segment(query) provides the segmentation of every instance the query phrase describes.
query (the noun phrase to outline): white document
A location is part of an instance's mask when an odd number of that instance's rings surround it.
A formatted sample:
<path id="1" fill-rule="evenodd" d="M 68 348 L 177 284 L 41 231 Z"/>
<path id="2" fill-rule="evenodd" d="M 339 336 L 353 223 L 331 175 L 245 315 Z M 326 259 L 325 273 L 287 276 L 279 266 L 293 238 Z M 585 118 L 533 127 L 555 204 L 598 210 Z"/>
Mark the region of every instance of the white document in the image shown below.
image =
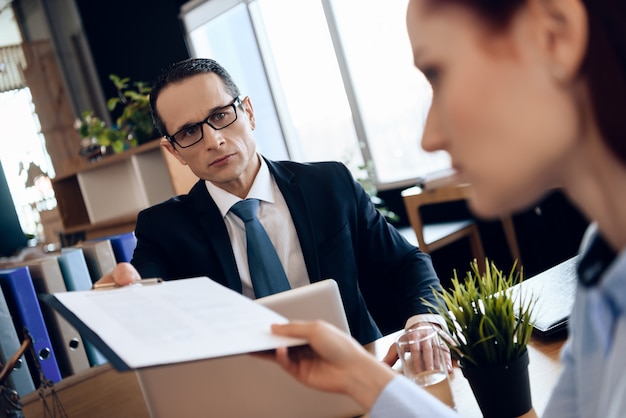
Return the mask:
<path id="1" fill-rule="evenodd" d="M 96 334 L 127 367 L 132 369 L 204 359 L 273 349 L 282 346 L 302 345 L 307 341 L 278 336 L 271 333 L 270 325 L 274 323 L 287 323 L 287 319 L 244 296 L 205 277 L 198 277 L 146 285 L 138 284 L 105 290 L 76 291 L 54 294 L 55 299 L 83 323 L 69 320 L 81 331 L 86 328 Z"/>

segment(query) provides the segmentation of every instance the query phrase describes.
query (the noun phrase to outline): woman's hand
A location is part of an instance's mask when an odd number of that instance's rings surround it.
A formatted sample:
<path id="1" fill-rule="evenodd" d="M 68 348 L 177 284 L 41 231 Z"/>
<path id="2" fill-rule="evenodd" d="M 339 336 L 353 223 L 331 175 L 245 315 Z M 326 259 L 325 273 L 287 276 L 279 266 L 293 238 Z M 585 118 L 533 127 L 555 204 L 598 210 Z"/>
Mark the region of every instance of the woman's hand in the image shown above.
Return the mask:
<path id="1" fill-rule="evenodd" d="M 276 350 L 274 359 L 289 373 L 305 385 L 322 390 L 347 394 L 369 410 L 388 382 L 394 377 L 395 373 L 392 369 L 381 363 L 363 348 L 356 340 L 328 323 L 321 321 L 292 323 L 272 326 L 272 330 L 275 334 L 305 339 L 309 341 L 309 346 L 303 347 L 280 348 Z"/>

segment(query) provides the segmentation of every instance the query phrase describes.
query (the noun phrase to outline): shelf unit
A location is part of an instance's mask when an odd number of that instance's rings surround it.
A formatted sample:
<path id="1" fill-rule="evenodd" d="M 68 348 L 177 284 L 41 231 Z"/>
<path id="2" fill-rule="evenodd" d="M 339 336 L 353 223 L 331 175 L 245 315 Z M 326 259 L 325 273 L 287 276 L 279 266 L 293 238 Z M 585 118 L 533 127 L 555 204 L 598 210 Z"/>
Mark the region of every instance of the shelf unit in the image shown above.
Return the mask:
<path id="1" fill-rule="evenodd" d="M 177 195 L 187 193 L 198 179 L 187 167 L 182 165 L 161 146 L 159 141 L 152 141 L 121 153 L 107 156 L 74 173 L 59 176 L 52 181 L 63 226 L 63 234 L 86 233 L 86 240 L 107 235 L 133 231 L 138 211 Z"/>

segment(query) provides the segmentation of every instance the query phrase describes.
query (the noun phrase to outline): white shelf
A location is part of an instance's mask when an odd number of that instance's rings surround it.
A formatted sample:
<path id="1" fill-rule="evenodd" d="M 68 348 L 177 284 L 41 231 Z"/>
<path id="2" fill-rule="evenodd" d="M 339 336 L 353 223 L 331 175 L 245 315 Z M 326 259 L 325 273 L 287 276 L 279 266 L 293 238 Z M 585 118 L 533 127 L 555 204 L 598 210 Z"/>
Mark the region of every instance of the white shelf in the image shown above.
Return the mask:
<path id="1" fill-rule="evenodd" d="M 90 223 L 96 223 L 135 214 L 141 210 L 174 196 L 174 192 L 167 167 L 161 150 L 157 148 L 140 154 L 133 154 L 130 158 L 82 172 L 78 173 L 77 177 L 89 219 Z"/>

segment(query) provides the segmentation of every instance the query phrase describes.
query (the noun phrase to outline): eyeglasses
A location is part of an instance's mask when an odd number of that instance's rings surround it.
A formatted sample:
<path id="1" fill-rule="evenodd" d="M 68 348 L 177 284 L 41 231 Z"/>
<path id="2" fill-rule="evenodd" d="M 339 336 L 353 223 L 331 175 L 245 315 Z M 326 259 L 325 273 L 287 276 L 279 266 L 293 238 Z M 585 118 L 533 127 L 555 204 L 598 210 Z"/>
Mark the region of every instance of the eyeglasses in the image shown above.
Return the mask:
<path id="1" fill-rule="evenodd" d="M 212 113 L 203 121 L 187 126 L 170 136 L 165 137 L 182 148 L 187 148 L 192 146 L 199 142 L 203 139 L 203 132 L 202 125 L 206 124 L 215 130 L 221 130 L 233 124 L 237 119 L 237 114 L 236 107 L 242 104 L 240 97 L 236 97 L 231 103 L 216 110 Z"/>

